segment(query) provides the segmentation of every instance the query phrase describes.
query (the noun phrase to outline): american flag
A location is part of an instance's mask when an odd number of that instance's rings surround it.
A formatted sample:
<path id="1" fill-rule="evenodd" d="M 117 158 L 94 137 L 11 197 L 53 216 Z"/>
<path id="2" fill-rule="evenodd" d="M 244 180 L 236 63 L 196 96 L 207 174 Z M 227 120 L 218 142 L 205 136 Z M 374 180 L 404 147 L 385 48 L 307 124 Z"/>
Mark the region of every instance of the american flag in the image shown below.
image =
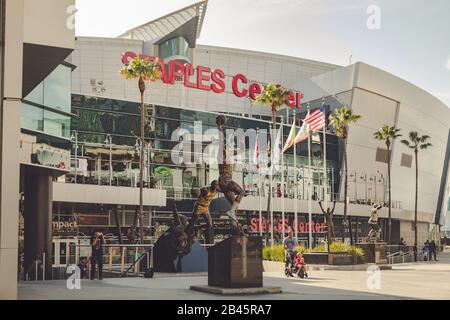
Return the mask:
<path id="1" fill-rule="evenodd" d="M 309 126 L 310 129 L 312 133 L 316 132 L 324 128 L 326 124 L 325 114 L 325 110 L 323 106 L 321 108 L 315 111 L 306 117 L 304 120 Z"/>

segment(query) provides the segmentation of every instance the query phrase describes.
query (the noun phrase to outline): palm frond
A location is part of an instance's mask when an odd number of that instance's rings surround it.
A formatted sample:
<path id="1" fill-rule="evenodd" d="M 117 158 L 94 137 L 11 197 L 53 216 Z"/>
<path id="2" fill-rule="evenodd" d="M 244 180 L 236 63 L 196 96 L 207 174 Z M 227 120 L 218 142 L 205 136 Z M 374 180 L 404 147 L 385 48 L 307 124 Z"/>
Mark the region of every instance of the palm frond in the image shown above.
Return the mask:
<path id="1" fill-rule="evenodd" d="M 119 72 L 126 80 L 140 78 L 142 77 L 144 80 L 148 80 L 153 81 L 161 78 L 162 73 L 161 69 L 162 67 L 159 61 L 151 61 L 147 58 L 142 58 L 138 56 L 129 61 L 129 63 L 124 65 Z"/>
<path id="2" fill-rule="evenodd" d="M 421 145 L 420 144 L 420 149 L 424 150 L 428 148 L 434 146 L 430 143 L 426 143 Z"/>
<path id="3" fill-rule="evenodd" d="M 407 140 L 403 139 L 402 141 L 401 139 L 401 143 L 409 147 L 410 146 L 410 142 Z"/>
<path id="4" fill-rule="evenodd" d="M 418 139 L 418 133 L 416 131 L 413 131 L 409 132 L 409 138 L 411 142 L 416 143 Z"/>
<path id="5" fill-rule="evenodd" d="M 360 115 L 354 114 L 352 109 L 347 106 L 344 106 L 335 110 L 334 114 L 330 114 L 329 119 L 329 123 L 335 130 L 337 136 L 345 139 L 347 136 L 348 127 L 353 123 L 357 122 L 361 117 Z"/>
<path id="6" fill-rule="evenodd" d="M 284 87 L 280 85 L 276 85 L 272 83 L 263 85 L 263 89 L 261 93 L 255 98 L 255 103 L 272 107 L 277 112 L 285 102 L 286 98 L 289 94 L 289 91 L 284 88 Z"/>

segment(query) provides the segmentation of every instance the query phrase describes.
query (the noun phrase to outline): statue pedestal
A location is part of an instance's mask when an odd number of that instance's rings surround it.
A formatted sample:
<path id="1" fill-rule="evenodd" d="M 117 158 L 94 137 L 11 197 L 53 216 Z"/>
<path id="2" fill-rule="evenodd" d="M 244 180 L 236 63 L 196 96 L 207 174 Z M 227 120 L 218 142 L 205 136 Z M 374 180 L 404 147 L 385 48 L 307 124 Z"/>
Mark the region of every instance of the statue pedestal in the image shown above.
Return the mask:
<path id="1" fill-rule="evenodd" d="M 195 286 L 191 286 L 189 290 L 193 290 L 211 294 L 226 295 L 271 294 L 282 293 L 282 287 L 263 287 L 262 243 L 262 237 L 232 236 L 213 246 L 208 249 L 208 285 Z"/>
<path id="2" fill-rule="evenodd" d="M 365 262 L 368 263 L 384 264 L 387 263 L 386 250 L 386 243 L 382 242 L 379 242 L 375 243 L 359 243 L 356 245 L 364 249 L 365 253 Z"/>
<path id="3" fill-rule="evenodd" d="M 262 243 L 262 237 L 232 236 L 209 248 L 208 251 L 208 286 L 228 288 L 252 288 L 263 287 Z"/>

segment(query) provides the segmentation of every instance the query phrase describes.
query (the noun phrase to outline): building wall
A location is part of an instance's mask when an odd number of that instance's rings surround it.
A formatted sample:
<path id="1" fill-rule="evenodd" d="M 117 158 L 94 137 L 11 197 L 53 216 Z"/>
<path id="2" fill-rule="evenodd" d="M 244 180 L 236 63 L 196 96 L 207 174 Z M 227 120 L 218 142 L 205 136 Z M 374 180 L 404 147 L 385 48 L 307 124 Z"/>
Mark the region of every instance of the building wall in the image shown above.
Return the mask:
<path id="1" fill-rule="evenodd" d="M 227 112 L 241 114 L 269 114 L 269 108 L 255 105 L 251 106 L 249 98 L 238 98 L 232 92 L 231 77 L 238 73 L 245 74 L 250 81 L 279 83 L 291 89 L 302 91 L 304 82 L 311 77 L 337 68 L 337 66 L 329 64 L 297 58 L 250 51 L 200 45 L 193 50 L 193 66 L 199 65 L 222 69 L 226 75 L 226 92 L 221 94 L 194 89 L 186 89 L 180 82 L 173 85 L 165 85 L 159 81 L 147 84 L 146 102 L 176 107 L 186 107 L 198 110 Z M 127 51 L 142 53 L 143 42 L 136 40 L 78 37 L 75 50 L 71 56 L 71 62 L 78 67 L 73 73 L 72 89 L 74 93 L 92 95 L 94 92 L 90 82 L 92 78 L 103 82 L 104 92 L 99 92 L 98 96 L 139 102 L 140 98 L 136 80 L 124 81 L 118 73 L 121 66 L 121 54 Z"/>
<path id="2" fill-rule="evenodd" d="M 427 92 L 406 81 L 384 71 L 363 63 L 353 65 L 314 77 L 310 80 L 317 89 L 308 91 L 308 99 L 318 99 L 322 95 L 332 95 L 349 89 L 353 92 L 349 104 L 362 118 L 350 128 L 348 145 L 349 163 L 349 170 L 358 172 L 359 180 L 363 172 L 369 175 L 382 173 L 387 179 L 387 163 L 376 161 L 377 148 L 386 149 L 385 143 L 373 139 L 373 133 L 385 124 L 394 125 L 402 130 L 403 137 L 394 142 L 392 154 L 392 198 L 396 206 L 408 212 L 414 211 L 415 174 L 414 153 L 399 141 L 408 137 L 408 133 L 413 130 L 417 131 L 421 135 L 427 134 L 431 137 L 430 141 L 434 147 L 419 153 L 419 190 L 418 211 L 430 217 L 429 223 L 433 221 L 436 210 L 441 182 L 448 135 L 450 128 L 450 109 L 443 103 Z M 412 157 L 411 167 L 401 166 L 404 155 Z M 349 179 L 349 193 L 353 193 L 351 179 Z M 359 195 L 363 190 L 358 190 Z"/>
<path id="3" fill-rule="evenodd" d="M 74 28 L 68 28 L 66 23 L 69 16 L 68 7 L 75 4 L 73 0 L 44 0 L 40 1 L 28 0 L 6 0 L 5 28 L 4 51 L 4 61 L 5 67 L 2 71 L 5 81 L 3 88 L 3 97 L 1 112 L 1 151 L 0 194 L 1 198 L 0 203 L 0 299 L 17 299 L 18 235 L 20 163 L 19 158 L 20 134 L 20 120 L 22 93 L 23 75 L 25 71 L 23 67 L 23 60 L 24 42 L 40 45 L 48 48 L 59 47 L 70 49 L 74 43 Z"/>
<path id="4" fill-rule="evenodd" d="M 414 245 L 414 235 L 415 235 L 413 227 L 413 223 L 410 221 L 400 221 L 400 237 L 403 237 L 407 245 Z M 419 221 L 418 226 L 418 243 L 419 253 L 423 246 L 423 245 L 428 238 L 429 230 L 429 224 L 427 223 L 420 223 Z"/>
<path id="5" fill-rule="evenodd" d="M 400 128 L 405 135 L 411 130 L 417 130 L 421 134 L 429 134 L 434 147 L 420 154 L 420 165 L 419 196 L 419 213 L 431 222 L 435 214 L 445 152 L 446 137 L 450 126 L 450 111 L 444 104 L 425 91 L 391 74 L 363 63 L 359 63 L 343 68 L 323 63 L 296 58 L 242 50 L 207 46 L 199 46 L 193 50 L 193 64 L 220 68 L 228 75 L 243 73 L 251 80 L 280 83 L 294 90 L 302 90 L 305 94 L 305 101 L 311 101 L 326 96 L 335 96 L 337 103 L 351 105 L 362 118 L 356 125 L 352 126 L 349 139 L 349 170 L 356 171 L 359 180 L 362 174 L 367 174 L 367 180 L 372 175 L 387 177 L 387 164 L 376 160 L 377 149 L 385 149 L 384 144 L 373 139 L 373 133 L 384 124 L 395 125 Z M 90 95 L 95 91 L 90 82 L 92 78 L 102 82 L 101 86 L 96 85 L 98 96 L 134 101 L 140 101 L 136 81 L 123 81 L 117 73 L 121 66 L 120 54 L 126 51 L 142 52 L 142 42 L 130 40 L 80 37 L 77 42 L 76 49 L 72 55 L 72 63 L 78 66 L 73 75 L 73 92 Z M 268 114 L 268 108 L 259 106 L 250 106 L 249 99 L 235 97 L 231 92 L 231 86 L 229 76 L 226 83 L 227 93 L 217 94 L 194 89 L 187 89 L 180 84 L 165 85 L 158 81 L 147 85 L 146 102 L 206 111 L 230 112 L 242 114 Z M 393 144 L 392 169 L 392 197 L 396 207 L 409 216 L 414 210 L 414 161 L 409 169 L 400 165 L 403 154 L 411 156 L 412 152 L 397 141 Z M 365 192 L 364 183 L 358 182 L 355 192 L 362 196 Z M 355 193 L 353 184 L 349 181 L 349 193 Z M 378 195 L 384 191 L 380 183 L 376 188 Z"/>
<path id="6" fill-rule="evenodd" d="M 4 61 L 5 63 L 3 72 L 5 81 L 3 88 L 3 97 L 1 112 L 1 140 L 0 197 L 0 299 L 17 299 L 17 275 L 18 245 L 19 179 L 20 173 L 19 164 L 20 100 L 22 92 L 22 48 L 23 26 L 23 13 L 24 7 L 23 0 L 6 0 L 6 8 Z"/>
<path id="7" fill-rule="evenodd" d="M 75 5 L 74 0 L 41 0 L 37 1 L 33 0 L 24 0 L 24 18 L 23 41 L 27 43 L 40 44 L 44 44 L 48 46 L 68 48 L 73 48 L 75 40 L 74 33 L 75 28 L 74 23 Z"/>

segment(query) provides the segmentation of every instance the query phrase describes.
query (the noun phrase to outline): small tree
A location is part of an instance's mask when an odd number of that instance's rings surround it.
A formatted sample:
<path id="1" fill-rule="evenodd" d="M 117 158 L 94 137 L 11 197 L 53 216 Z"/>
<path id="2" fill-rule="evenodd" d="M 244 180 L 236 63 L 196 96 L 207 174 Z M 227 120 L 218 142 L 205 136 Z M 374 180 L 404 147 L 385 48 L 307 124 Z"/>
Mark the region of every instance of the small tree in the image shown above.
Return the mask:
<path id="1" fill-rule="evenodd" d="M 348 183 L 348 167 L 347 146 L 349 126 L 352 124 L 357 122 L 361 117 L 360 115 L 354 114 L 352 109 L 347 106 L 343 106 L 342 108 L 336 109 L 334 114 L 330 114 L 329 119 L 330 125 L 335 129 L 336 135 L 344 141 L 344 163 L 345 167 L 344 178 L 344 222 L 347 217 L 347 205 Z M 348 219 L 349 224 L 350 238 L 351 244 L 353 244 L 352 229 L 350 217 Z M 343 242 L 345 239 L 345 222 L 342 234 Z"/>
<path id="2" fill-rule="evenodd" d="M 409 140 L 402 140 L 401 142 L 406 146 L 413 150 L 415 155 L 415 206 L 414 229 L 415 234 L 414 237 L 414 256 L 416 262 L 417 260 L 417 252 L 418 232 L 417 228 L 418 210 L 418 156 L 419 150 L 425 150 L 432 146 L 432 144 L 428 142 L 431 136 L 425 135 L 421 136 L 415 131 L 411 131 L 409 134 Z"/>
<path id="3" fill-rule="evenodd" d="M 255 103 L 272 107 L 271 108 L 271 114 L 272 116 L 271 127 L 269 130 L 267 149 L 267 154 L 269 161 L 268 166 L 271 167 L 271 147 L 272 149 L 271 129 L 275 128 L 276 120 L 276 112 L 281 109 L 282 105 L 284 104 L 289 93 L 283 86 L 270 83 L 264 85 L 261 93 L 255 98 Z M 269 194 L 267 202 L 267 222 L 269 219 L 269 215 L 271 202 L 272 186 L 272 181 L 273 177 L 270 177 L 269 190 Z M 268 228 L 266 228 L 266 239 L 268 234 Z M 273 226 L 270 227 L 273 229 Z"/>
<path id="4" fill-rule="evenodd" d="M 400 132 L 401 131 L 393 126 L 385 125 L 374 133 L 374 138 L 381 141 L 384 141 L 386 145 L 388 154 L 387 164 L 388 168 L 388 206 L 389 204 L 388 211 L 388 242 L 389 246 L 391 243 L 392 226 L 391 213 L 391 207 L 392 209 L 391 198 L 391 150 L 392 142 L 397 138 L 401 136 Z"/>
<path id="5" fill-rule="evenodd" d="M 145 81 L 154 81 L 161 78 L 161 64 L 157 61 L 151 61 L 147 58 L 142 58 L 138 56 L 132 59 L 120 69 L 120 74 L 127 80 L 134 79 L 138 79 L 138 86 L 140 93 L 141 102 L 140 109 L 140 136 L 141 134 L 140 143 L 140 182 L 139 186 L 140 190 L 139 199 L 139 213 L 140 235 L 141 244 L 143 241 L 143 220 L 144 216 L 143 207 L 143 174 L 144 164 L 145 126 L 145 112 L 144 95 L 146 87 L 145 85 Z"/>

